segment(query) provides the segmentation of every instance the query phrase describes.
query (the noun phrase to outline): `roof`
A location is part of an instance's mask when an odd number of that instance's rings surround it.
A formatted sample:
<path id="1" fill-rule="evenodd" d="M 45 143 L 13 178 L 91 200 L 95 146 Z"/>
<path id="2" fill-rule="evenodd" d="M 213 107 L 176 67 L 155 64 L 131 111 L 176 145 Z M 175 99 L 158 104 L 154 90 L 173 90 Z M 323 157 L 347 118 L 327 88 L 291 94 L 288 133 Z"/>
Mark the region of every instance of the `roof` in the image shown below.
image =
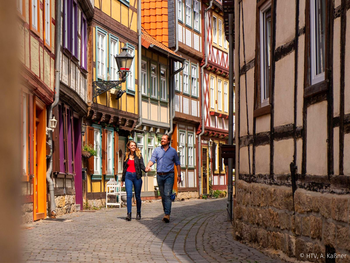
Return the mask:
<path id="1" fill-rule="evenodd" d="M 170 56 L 176 60 L 181 61 L 185 60 L 184 59 L 166 46 L 154 38 L 142 27 L 142 40 L 141 42 L 143 47 L 147 48 L 145 49 L 151 48 Z"/>

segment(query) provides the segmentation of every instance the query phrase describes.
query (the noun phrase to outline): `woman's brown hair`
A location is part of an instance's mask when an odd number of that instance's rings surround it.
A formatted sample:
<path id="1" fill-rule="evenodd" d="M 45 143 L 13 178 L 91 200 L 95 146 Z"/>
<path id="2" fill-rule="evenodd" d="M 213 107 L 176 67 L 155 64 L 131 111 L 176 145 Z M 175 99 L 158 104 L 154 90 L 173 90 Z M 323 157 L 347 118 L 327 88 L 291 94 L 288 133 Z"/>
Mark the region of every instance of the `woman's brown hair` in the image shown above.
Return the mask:
<path id="1" fill-rule="evenodd" d="M 141 152 L 139 148 L 138 149 L 137 144 L 136 142 L 131 140 L 132 141 L 128 141 L 127 145 L 125 146 L 127 146 L 127 150 L 125 156 L 125 160 L 123 161 L 125 161 L 129 158 L 130 152 L 130 151 L 129 147 L 131 143 L 134 143 L 136 147 L 135 153 L 138 158 L 140 159 L 141 157 Z"/>

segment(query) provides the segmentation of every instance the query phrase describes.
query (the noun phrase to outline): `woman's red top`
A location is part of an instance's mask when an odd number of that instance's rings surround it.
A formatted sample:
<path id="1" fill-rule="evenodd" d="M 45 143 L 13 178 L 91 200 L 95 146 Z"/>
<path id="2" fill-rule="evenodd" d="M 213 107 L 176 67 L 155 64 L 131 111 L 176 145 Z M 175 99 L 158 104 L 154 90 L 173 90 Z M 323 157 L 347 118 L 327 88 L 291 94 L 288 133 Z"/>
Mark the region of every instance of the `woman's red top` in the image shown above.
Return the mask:
<path id="1" fill-rule="evenodd" d="M 135 167 L 135 163 L 134 160 L 130 160 L 129 158 L 127 172 L 135 173 L 136 171 Z"/>

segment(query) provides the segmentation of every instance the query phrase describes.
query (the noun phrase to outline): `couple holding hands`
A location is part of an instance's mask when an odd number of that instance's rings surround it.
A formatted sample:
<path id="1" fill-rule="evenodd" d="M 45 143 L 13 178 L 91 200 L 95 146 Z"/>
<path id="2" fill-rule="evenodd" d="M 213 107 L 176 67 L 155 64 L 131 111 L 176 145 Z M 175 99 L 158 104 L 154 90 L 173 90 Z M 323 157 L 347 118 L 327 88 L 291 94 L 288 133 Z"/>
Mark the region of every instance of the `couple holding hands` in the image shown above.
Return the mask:
<path id="1" fill-rule="evenodd" d="M 137 214 L 136 219 L 141 220 L 141 201 L 142 171 L 147 172 L 151 170 L 151 166 L 155 163 L 157 163 L 157 181 L 162 201 L 164 213 L 163 221 L 169 224 L 171 211 L 171 197 L 174 181 L 174 165 L 176 165 L 178 173 L 177 182 L 181 183 L 180 162 L 176 150 L 170 146 L 170 137 L 167 135 L 163 135 L 161 141 L 161 146 L 156 148 L 153 152 L 152 156 L 146 167 L 145 166 L 140 150 L 134 141 L 129 141 L 127 144 L 127 151 L 125 155 L 123 166 L 122 182 L 125 182 L 125 187 L 127 195 L 127 215 L 126 220 L 131 221 L 132 201 L 132 186 L 134 186 L 137 208 Z"/>

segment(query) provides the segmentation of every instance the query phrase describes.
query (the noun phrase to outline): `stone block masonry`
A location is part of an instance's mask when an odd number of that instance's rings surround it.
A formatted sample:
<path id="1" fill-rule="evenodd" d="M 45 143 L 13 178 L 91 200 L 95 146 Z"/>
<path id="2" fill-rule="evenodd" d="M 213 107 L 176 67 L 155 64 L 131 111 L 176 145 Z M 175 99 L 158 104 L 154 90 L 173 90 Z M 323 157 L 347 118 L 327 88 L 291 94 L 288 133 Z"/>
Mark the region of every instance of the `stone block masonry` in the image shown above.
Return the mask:
<path id="1" fill-rule="evenodd" d="M 296 258 L 301 261 L 322 262 L 326 262 L 326 246 L 334 248 L 337 255 L 343 256 L 336 259 L 336 262 L 350 262 L 350 208 L 350 196 L 325 193 L 312 192 L 302 189 L 297 189 L 294 195 L 294 204 L 293 201 L 292 187 L 268 185 L 254 183 L 250 183 L 240 180 L 237 182 L 236 204 L 234 210 L 234 228 L 235 238 L 244 242 L 252 244 L 258 247 L 263 248 L 270 253 L 279 253 L 286 259 Z"/>

